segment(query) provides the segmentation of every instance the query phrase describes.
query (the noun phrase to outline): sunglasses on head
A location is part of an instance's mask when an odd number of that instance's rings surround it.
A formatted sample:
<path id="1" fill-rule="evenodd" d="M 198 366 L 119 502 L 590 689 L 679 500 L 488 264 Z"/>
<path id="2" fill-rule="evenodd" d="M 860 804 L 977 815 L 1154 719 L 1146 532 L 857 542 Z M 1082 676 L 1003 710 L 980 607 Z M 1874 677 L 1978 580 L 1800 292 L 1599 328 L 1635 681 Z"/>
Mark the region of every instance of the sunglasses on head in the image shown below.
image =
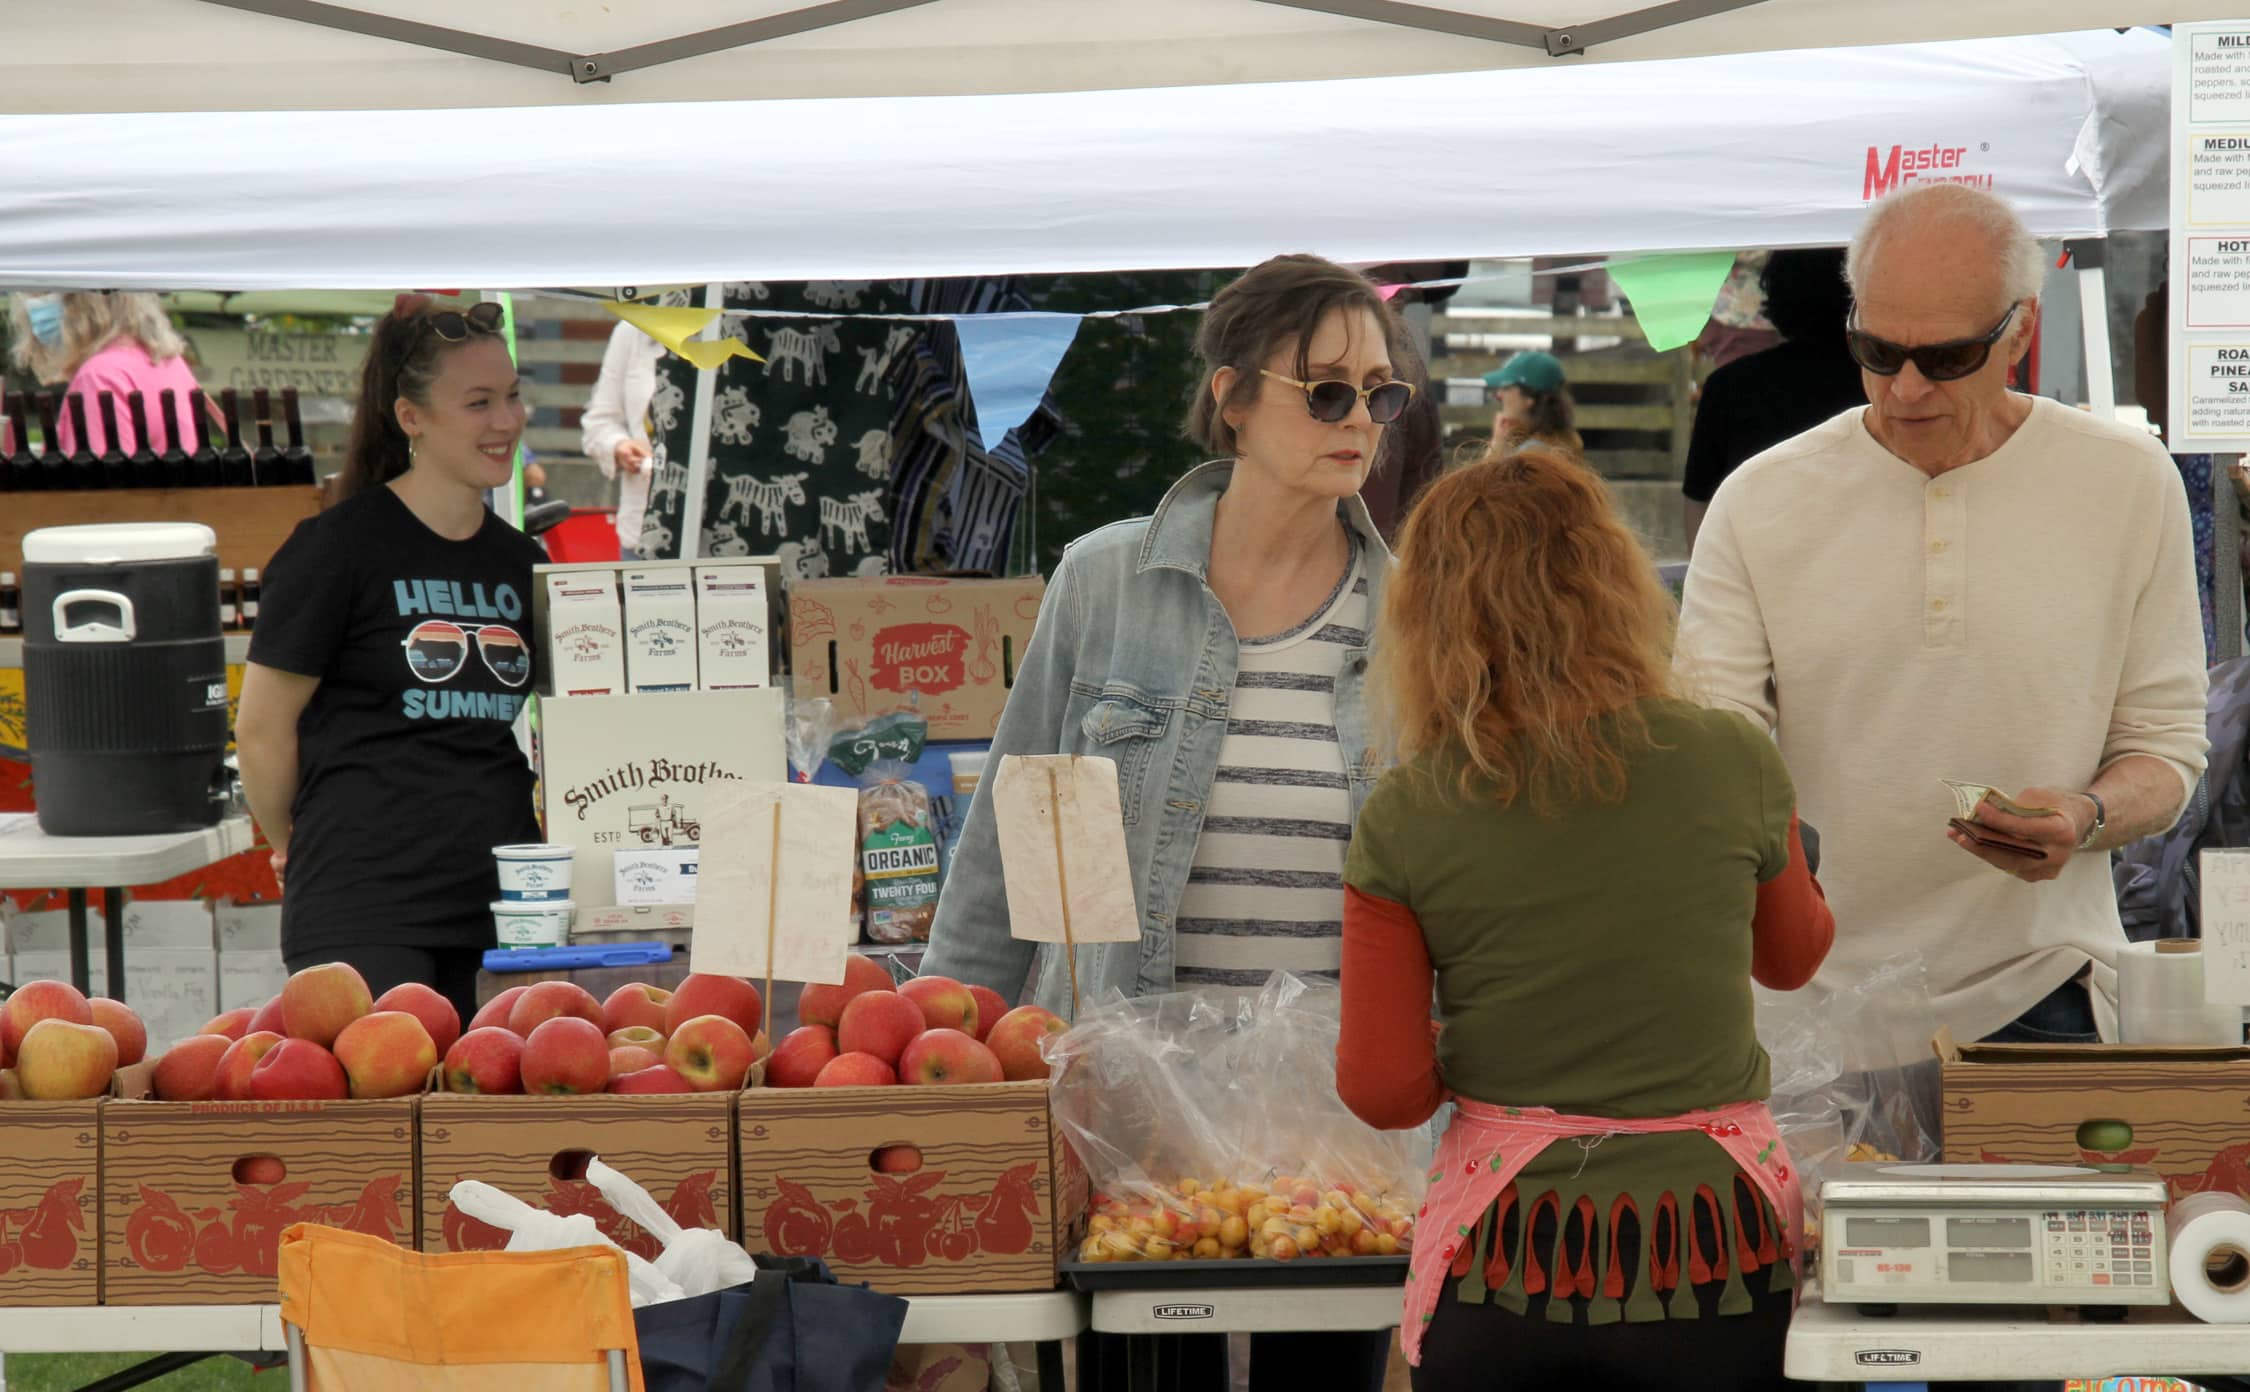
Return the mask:
<path id="1" fill-rule="evenodd" d="M 410 355 L 424 333 L 431 333 L 447 343 L 458 344 L 464 342 L 473 334 L 497 334 L 505 322 L 502 307 L 498 302 L 482 302 L 463 310 L 433 310 L 418 316 L 413 323 L 411 335 L 401 353 L 401 360 Z"/>
<path id="2" fill-rule="evenodd" d="M 1969 376 L 1986 366 L 1993 348 L 2007 330 L 2020 305 L 2013 305 L 1991 331 L 1979 336 L 1910 347 L 1891 342 L 1853 327 L 1847 330 L 1847 343 L 1853 359 L 1868 372 L 1887 377 L 1897 375 L 1910 360 L 1923 377 L 1932 382 L 1954 381 Z"/>
<path id="3" fill-rule="evenodd" d="M 1387 381 L 1368 388 L 1356 388 L 1343 380 L 1301 381 L 1261 368 L 1261 375 L 1300 389 L 1305 395 L 1308 412 L 1318 421 L 1332 423 L 1343 421 L 1358 402 L 1365 401 L 1373 423 L 1387 424 L 1397 420 L 1411 400 L 1415 389 L 1412 383 L 1399 380 Z"/>

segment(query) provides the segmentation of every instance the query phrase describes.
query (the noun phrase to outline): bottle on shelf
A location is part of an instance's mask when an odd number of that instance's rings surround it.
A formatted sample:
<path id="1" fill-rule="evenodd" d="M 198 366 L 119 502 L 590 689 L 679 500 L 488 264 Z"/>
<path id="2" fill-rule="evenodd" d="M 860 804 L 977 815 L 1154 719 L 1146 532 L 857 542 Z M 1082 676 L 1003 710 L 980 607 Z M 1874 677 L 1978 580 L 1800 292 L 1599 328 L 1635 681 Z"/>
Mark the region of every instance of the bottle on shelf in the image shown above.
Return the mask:
<path id="1" fill-rule="evenodd" d="M 70 487 L 70 475 L 67 460 L 60 448 L 57 424 L 57 399 L 55 393 L 39 393 L 34 400 L 41 422 L 44 446 L 40 460 L 38 489 L 59 490 Z"/>
<path id="2" fill-rule="evenodd" d="M 247 568 L 241 572 L 240 595 L 238 614 L 240 627 L 246 631 L 254 629 L 259 607 L 261 586 L 260 572 L 258 568 Z"/>
<path id="3" fill-rule="evenodd" d="M 33 419 L 27 393 L 15 392 L 5 396 L 7 426 L 0 428 L 0 444 L 12 443 L 15 448 L 0 459 L 0 491 L 28 491 L 38 487 L 38 454 L 32 446 Z"/>
<path id="4" fill-rule="evenodd" d="M 231 631 L 237 628 L 239 623 L 239 613 L 236 572 L 230 568 L 222 568 L 219 572 L 219 592 L 221 625 L 223 630 Z"/>
<path id="5" fill-rule="evenodd" d="M 315 468 L 311 451 L 305 442 L 298 388 L 286 387 L 282 389 L 282 404 L 285 418 L 286 444 L 283 453 L 283 484 L 309 486 L 315 483 Z"/>
<path id="6" fill-rule="evenodd" d="M 245 427 L 241 417 L 241 406 L 238 389 L 228 388 L 221 393 L 221 404 L 227 442 L 220 458 L 222 484 L 229 487 L 250 486 L 254 481 L 251 455 L 245 444 Z"/>
<path id="7" fill-rule="evenodd" d="M 0 571 L 0 635 L 19 635 L 22 631 L 20 604 L 20 591 L 16 574 L 11 571 Z"/>
<path id="8" fill-rule="evenodd" d="M 131 461 L 123 447 L 119 424 L 120 406 L 115 393 L 106 390 L 98 393 L 96 403 L 104 434 L 104 447 L 99 456 L 101 487 L 113 489 L 130 488 L 133 484 Z"/>
<path id="9" fill-rule="evenodd" d="M 144 392 L 133 389 L 127 396 L 127 408 L 136 440 L 136 447 L 128 458 L 128 471 L 133 488 L 156 489 L 166 486 L 157 440 L 150 430 Z"/>
<path id="10" fill-rule="evenodd" d="M 257 428 L 257 443 L 252 454 L 253 483 L 264 486 L 280 482 L 280 451 L 275 444 L 272 414 L 272 397 L 269 389 L 260 386 L 253 391 L 253 415 Z"/>
<path id="11" fill-rule="evenodd" d="M 156 454 L 155 472 L 162 486 L 168 488 L 182 488 L 192 486 L 195 482 L 189 456 L 182 448 L 178 418 L 175 413 L 176 393 L 172 388 L 160 390 L 158 407 L 164 425 L 165 443 L 161 453 Z M 152 449 L 155 442 L 146 441 Z"/>
<path id="12" fill-rule="evenodd" d="M 189 408 L 194 427 L 195 448 L 188 462 L 194 484 L 199 487 L 218 487 L 222 481 L 220 457 L 211 440 L 211 411 L 208 397 L 200 391 L 194 394 Z"/>
<path id="13" fill-rule="evenodd" d="M 75 447 L 68 457 L 69 472 L 64 487 L 73 490 L 88 491 L 102 487 L 101 459 L 90 449 L 91 433 L 88 427 L 84 393 L 66 393 L 66 405 L 72 423 Z"/>

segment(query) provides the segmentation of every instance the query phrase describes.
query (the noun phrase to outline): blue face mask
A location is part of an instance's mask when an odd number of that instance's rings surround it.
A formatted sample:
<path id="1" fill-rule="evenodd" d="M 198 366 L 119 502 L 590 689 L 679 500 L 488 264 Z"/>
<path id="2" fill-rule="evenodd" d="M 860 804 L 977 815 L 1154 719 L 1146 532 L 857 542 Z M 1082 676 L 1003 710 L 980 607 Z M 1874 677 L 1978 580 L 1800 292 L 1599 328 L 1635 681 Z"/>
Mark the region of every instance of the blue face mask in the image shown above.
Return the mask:
<path id="1" fill-rule="evenodd" d="M 32 334 L 38 342 L 49 347 L 60 346 L 63 340 L 63 304 L 61 296 L 49 294 L 24 297 L 24 305 Z"/>

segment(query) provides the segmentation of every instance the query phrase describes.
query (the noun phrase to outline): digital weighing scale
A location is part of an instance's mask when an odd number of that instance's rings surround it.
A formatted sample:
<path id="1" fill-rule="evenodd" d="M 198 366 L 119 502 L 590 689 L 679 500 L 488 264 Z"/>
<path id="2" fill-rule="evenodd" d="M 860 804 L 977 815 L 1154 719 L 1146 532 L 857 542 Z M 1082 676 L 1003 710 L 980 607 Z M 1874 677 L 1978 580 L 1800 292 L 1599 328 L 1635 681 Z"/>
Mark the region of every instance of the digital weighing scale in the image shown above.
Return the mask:
<path id="1" fill-rule="evenodd" d="M 2170 1303 L 2165 1223 L 2168 1194 L 2163 1180 L 2145 1171 L 2109 1172 L 2075 1166 L 1995 1165 L 1854 1165 L 1867 1173 L 1822 1183 L 1821 1296 L 1828 1303 L 1858 1304 L 1871 1313 L 1901 1304 L 2062 1305 L 2089 1307 L 2161 1306 Z"/>

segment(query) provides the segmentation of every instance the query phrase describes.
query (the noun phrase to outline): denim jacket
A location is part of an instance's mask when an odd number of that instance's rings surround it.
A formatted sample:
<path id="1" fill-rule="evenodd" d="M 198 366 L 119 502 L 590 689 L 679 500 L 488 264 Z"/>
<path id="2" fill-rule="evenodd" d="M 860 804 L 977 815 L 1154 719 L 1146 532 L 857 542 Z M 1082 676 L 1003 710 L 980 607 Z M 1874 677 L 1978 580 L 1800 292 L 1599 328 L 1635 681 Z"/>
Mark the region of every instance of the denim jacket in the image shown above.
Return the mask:
<path id="1" fill-rule="evenodd" d="M 1239 662 L 1238 636 L 1207 580 L 1216 506 L 1234 466 L 1222 461 L 1195 468 L 1171 489 L 1152 517 L 1111 524 L 1072 543 L 1055 571 L 992 746 L 988 782 L 1005 755 L 1070 753 L 1111 758 L 1118 764 L 1125 836 L 1141 929 L 1138 943 L 1081 944 L 1076 951 L 1080 999 L 1089 1005 L 1115 989 L 1130 997 L 1174 988 L 1173 924 L 1190 872 L 1218 763 Z M 1029 980 L 1029 999 L 1071 1018 L 1070 977 L 1062 948 L 1012 939 L 991 799 L 974 798 L 939 903 L 923 971 L 989 987 L 1013 1002 Z M 1354 820 L 1380 773 L 1371 756 L 1364 690 L 1367 651 L 1347 652 L 1335 691 L 1337 733 L 1349 778 Z M 1356 494 L 1339 504 L 1339 517 L 1359 535 L 1368 580 L 1371 621 L 1378 608 L 1391 556 Z"/>

